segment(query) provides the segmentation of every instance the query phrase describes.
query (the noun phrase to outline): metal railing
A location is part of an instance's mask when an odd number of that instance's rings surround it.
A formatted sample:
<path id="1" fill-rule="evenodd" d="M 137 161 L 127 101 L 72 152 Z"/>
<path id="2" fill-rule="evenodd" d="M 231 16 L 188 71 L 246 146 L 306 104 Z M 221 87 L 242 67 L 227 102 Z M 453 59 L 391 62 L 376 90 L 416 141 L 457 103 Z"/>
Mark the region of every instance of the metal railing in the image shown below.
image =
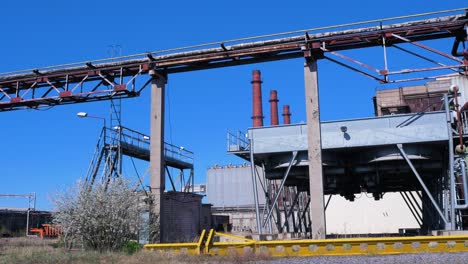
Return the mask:
<path id="1" fill-rule="evenodd" d="M 131 146 L 149 150 L 150 146 L 150 136 L 147 135 L 135 130 L 123 126 L 119 126 L 112 129 L 120 133 L 120 141 Z M 194 160 L 194 153 L 188 150 L 181 146 L 177 146 L 166 142 L 164 144 L 164 156 L 167 158 L 172 158 L 172 159 L 188 163 L 193 164 Z"/>
<path id="2" fill-rule="evenodd" d="M 128 147 L 137 148 L 150 151 L 150 136 L 129 128 L 121 126 L 115 126 L 117 127 L 110 128 L 106 127 L 102 129 L 92 158 L 86 173 L 86 182 L 92 184 L 97 176 L 103 173 L 109 168 L 109 164 L 107 164 L 107 158 L 111 151 L 121 151 L 122 144 L 124 144 Z M 167 158 L 191 164 L 194 164 L 194 153 L 185 149 L 184 147 L 172 145 L 172 144 L 165 142 L 164 147 L 164 156 Z"/>
<path id="3" fill-rule="evenodd" d="M 233 131 L 229 131 L 228 129 L 227 134 L 227 151 L 229 152 L 248 151 L 250 146 L 249 142 L 246 138 L 246 134 L 243 132 L 239 130 Z"/>
<path id="4" fill-rule="evenodd" d="M 106 138 L 106 129 L 107 128 L 103 127 L 99 136 L 93 155 L 90 163 L 87 170 L 85 179 L 87 184 L 93 184 L 94 179 L 98 172 L 95 170 L 99 169 L 100 163 L 102 160 L 103 155 L 104 157 L 104 149 Z"/>
<path id="5" fill-rule="evenodd" d="M 180 146 L 176 146 L 169 143 L 165 142 L 164 155 L 167 158 L 171 158 L 180 161 L 186 162 L 192 164 L 193 164 L 194 160 L 194 153 L 185 149 L 184 147 Z"/>
<path id="6" fill-rule="evenodd" d="M 121 143 L 124 143 L 133 147 L 136 147 L 144 149 L 149 149 L 150 145 L 150 137 L 138 131 L 128 128 L 121 126 L 115 126 L 111 132 L 112 133 L 120 133 L 120 139 Z"/>

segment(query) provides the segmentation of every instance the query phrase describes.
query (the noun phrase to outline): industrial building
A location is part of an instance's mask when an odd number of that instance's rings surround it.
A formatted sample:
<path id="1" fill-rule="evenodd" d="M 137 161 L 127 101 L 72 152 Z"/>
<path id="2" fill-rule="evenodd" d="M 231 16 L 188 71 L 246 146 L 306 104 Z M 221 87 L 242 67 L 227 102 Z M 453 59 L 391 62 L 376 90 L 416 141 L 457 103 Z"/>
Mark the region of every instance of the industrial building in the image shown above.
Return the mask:
<path id="1" fill-rule="evenodd" d="M 377 117 L 360 119 L 322 122 L 320 130 L 323 165 L 324 204 L 322 209 L 325 211 L 333 197 L 338 195 L 353 203 L 361 195 L 371 196 L 375 201 L 383 199 L 398 199 L 403 206 L 391 213 L 393 218 L 395 212 L 406 215 L 407 223 L 401 222 L 402 226 L 378 233 L 412 230 L 419 234 L 427 234 L 434 231 L 448 229 L 450 225 L 455 225 L 460 229 L 466 229 L 464 211 L 455 208 L 464 208 L 463 187 L 466 182 L 464 159 L 464 153 L 459 150 L 454 157 L 452 136 L 460 137 L 459 143 L 463 145 L 461 133 L 457 136 L 456 131 L 465 131 L 464 112 L 460 113 L 459 105 L 467 103 L 464 97 L 468 89 L 468 80 L 463 76 L 453 76 L 421 86 L 403 87 L 398 89 L 378 91 L 374 100 Z M 253 127 L 248 129 L 248 141 L 239 134 L 229 133 L 228 151 L 263 168 L 266 190 L 266 210 L 257 210 L 257 221 L 266 234 L 272 222 L 277 228 L 277 232 L 297 233 L 309 238 L 311 229 L 309 220 L 310 200 L 308 186 L 310 180 L 308 169 L 310 157 L 307 153 L 307 124 L 278 124 L 277 100 L 270 100 L 272 125 L 263 127 L 263 117 L 261 97 L 260 72 L 254 70 L 252 79 L 254 100 Z M 353 230 L 353 226 L 338 228 L 331 225 L 331 233 L 371 233 L 375 227 L 369 226 L 370 230 L 360 229 Z M 457 180 L 451 183 L 446 173 L 451 164 L 458 164 L 454 171 Z M 451 210 L 448 194 L 452 185 L 458 195 Z M 328 214 L 327 221 L 333 222 L 333 210 Z M 452 219 L 457 223 L 451 223 L 448 219 L 450 214 L 455 214 Z M 262 192 L 254 191 L 254 195 L 262 196 Z M 384 217 L 390 217 L 388 212 L 382 211 Z M 276 182 L 281 182 L 278 188 L 268 186 L 277 186 Z M 252 169 L 252 175 L 258 174 Z M 280 205 L 281 197 L 285 197 Z M 344 199 L 340 203 L 345 206 Z M 402 219 L 401 215 L 396 218 Z"/>
<path id="2" fill-rule="evenodd" d="M 227 151 L 250 163 L 251 182 L 256 231 L 260 234 L 271 233 L 289 233 L 308 238 L 321 239 L 327 236 L 326 210 L 336 194 L 351 202 L 355 202 L 363 192 L 377 201 L 385 199 L 387 193 L 399 193 L 419 226 L 419 233 L 426 234 L 439 230 L 448 231 L 464 230 L 468 226 L 465 212 L 468 208 L 465 141 L 467 126 L 464 109 L 468 101 L 467 56 L 465 50 L 459 51 L 460 44 L 466 42 L 468 17 L 465 10 L 458 9 L 444 12 L 452 15 L 433 17 L 439 13 L 429 13 L 406 17 L 342 25 L 220 42 L 165 51 L 132 55 L 122 58 L 61 65 L 37 69 L 0 74 L 0 112 L 49 106 L 136 97 L 146 86 L 151 86 L 150 135 L 145 135 L 111 122 L 111 139 L 107 141 L 109 127 L 103 127 L 103 142 L 99 143 L 86 180 L 91 184 L 101 175 L 104 180 L 121 176 L 121 165 L 119 161 L 123 155 L 150 161 L 149 199 L 151 225 L 150 240 L 162 242 L 174 239 L 173 234 L 187 231 L 192 237 L 206 223 L 200 197 L 193 195 L 193 159 L 187 161 L 183 149 L 165 143 L 165 92 L 169 74 L 289 59 L 301 58 L 305 89 L 306 123 L 291 124 L 289 106 L 283 106 L 284 125 L 279 125 L 277 92 L 272 91 L 270 99 L 271 124 L 264 127 L 261 88 L 262 80 L 260 70 L 253 71 L 253 127 L 247 128 L 247 133 L 229 133 Z M 412 91 L 420 88 L 403 88 L 397 91 L 379 91 L 374 101 L 377 117 L 321 122 L 319 108 L 318 61 L 325 59 L 385 84 L 445 78 L 447 83 L 427 84 L 423 93 Z M 392 47 L 437 65 L 429 68 L 390 70 L 386 52 Z M 378 69 L 338 53 L 345 50 L 362 49 L 371 47 L 382 49 L 383 68 Z M 424 45 L 418 41 L 439 39 L 454 38 L 451 55 Z M 413 45 L 449 59 L 452 64 L 443 64 L 404 48 L 404 44 Z M 167 166 L 180 169 L 180 186 L 176 186 L 173 175 L 169 175 L 169 181 L 166 185 Z M 451 71 L 451 75 L 404 77 L 414 73 L 424 73 L 429 71 Z M 168 226 L 173 219 L 187 220 L 186 225 L 191 227 L 171 230 Z M 187 212 L 171 211 L 179 203 L 192 204 L 184 210 L 196 215 L 189 221 Z M 140 82 L 134 81 L 143 76 L 150 77 Z M 239 220 L 238 227 L 248 226 Z M 188 177 L 182 171 L 189 171 Z"/>
<path id="3" fill-rule="evenodd" d="M 206 176 L 206 184 L 207 188 L 206 197 L 206 203 L 213 205 L 211 210 L 214 217 L 221 216 L 227 216 L 230 224 L 230 231 L 237 233 L 245 232 L 250 234 L 258 232 L 255 220 L 255 206 L 253 189 L 249 187 L 252 185 L 251 169 L 250 165 L 245 163 L 241 165 L 213 166 L 208 168 Z M 258 202 L 261 210 L 265 205 L 265 196 L 261 195 Z M 262 183 L 259 178 L 256 178 L 257 182 L 257 191 L 262 194 Z M 262 176 L 261 168 L 257 168 Z"/>
<path id="4" fill-rule="evenodd" d="M 37 228 L 42 226 L 42 224 L 50 223 L 52 217 L 52 213 L 48 211 L 32 210 L 21 208 L 5 208 L 0 210 L 0 237 L 6 237 L 23 236 L 28 234 L 27 230 L 31 228 Z"/>
<path id="5" fill-rule="evenodd" d="M 377 91 L 373 101 L 374 101 L 375 116 L 381 116 L 393 114 L 399 114 L 412 113 L 425 112 L 440 111 L 443 107 L 443 102 L 441 99 L 448 91 L 448 87 L 452 86 L 449 77 L 441 80 L 431 81 L 423 85 L 409 86 L 401 87 L 394 89 L 382 89 Z"/>
<path id="6" fill-rule="evenodd" d="M 405 192 L 393 191 L 375 195 L 365 189 L 351 197 L 338 194 L 330 194 L 325 196 L 326 204 L 326 212 L 327 232 L 328 236 L 361 236 L 383 234 L 391 235 L 408 233 L 417 234 L 421 233 L 422 221 L 421 217 L 422 210 L 414 211 L 414 207 L 421 208 L 420 191 L 409 191 Z M 245 163 L 241 165 L 214 166 L 207 169 L 207 202 L 213 205 L 213 214 L 229 216 L 233 232 L 241 233 L 247 231 L 251 233 L 257 232 L 253 189 L 246 189 L 245 186 L 250 186 L 252 182 L 251 167 Z M 439 111 L 443 106 L 443 95 L 447 93 L 451 83 L 450 78 L 429 82 L 424 85 L 399 87 L 395 89 L 378 90 L 374 99 L 374 105 L 376 116 L 404 114 Z M 290 196 L 297 187 L 293 185 L 283 192 L 277 202 L 278 208 L 275 216 L 285 223 L 286 215 L 291 223 L 293 214 L 297 219 L 300 210 L 296 209 L 290 214 L 287 207 L 291 207 L 294 197 Z M 289 125 L 291 121 L 290 116 L 289 105 L 285 105 L 283 115 L 283 125 L 279 125 L 278 114 L 278 94 L 276 90 L 271 90 L 270 95 L 271 127 Z M 257 181 L 257 188 L 259 208 L 261 212 L 265 214 L 265 202 L 270 194 L 269 200 L 275 199 L 273 195 L 266 192 L 265 183 L 266 179 L 262 177 L 255 177 Z M 239 153 L 248 143 L 241 132 L 235 133 L 230 132 L 229 152 Z M 275 225 L 271 233 L 278 233 L 287 232 L 286 227 L 279 230 Z M 262 167 L 256 166 L 255 175 L 264 175 Z M 272 186 L 277 187 L 281 181 L 275 180 Z M 259 78 L 259 72 L 255 70 L 253 78 Z M 269 226 L 265 232 L 269 233 Z M 294 228 L 288 231 L 293 233 Z"/>

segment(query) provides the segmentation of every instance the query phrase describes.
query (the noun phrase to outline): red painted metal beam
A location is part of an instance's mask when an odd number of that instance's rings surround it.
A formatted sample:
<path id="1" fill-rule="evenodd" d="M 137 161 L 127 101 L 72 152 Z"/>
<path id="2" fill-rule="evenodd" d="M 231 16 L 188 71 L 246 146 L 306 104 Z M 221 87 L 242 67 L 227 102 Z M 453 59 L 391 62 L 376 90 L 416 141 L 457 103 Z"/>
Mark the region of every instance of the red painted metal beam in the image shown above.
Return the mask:
<path id="1" fill-rule="evenodd" d="M 154 53 L 139 56 L 128 56 L 120 61 L 103 60 L 84 63 L 78 63 L 25 71 L 0 74 L 0 111 L 6 111 L 46 105 L 52 105 L 111 99 L 117 97 L 123 98 L 137 96 L 142 89 L 136 90 L 133 83 L 137 77 L 147 74 L 150 69 L 166 72 L 166 74 L 207 69 L 286 59 L 303 57 L 305 51 L 314 56 L 323 54 L 323 49 L 330 51 L 348 50 L 382 45 L 382 38 L 385 37 L 387 46 L 399 43 L 453 37 L 468 23 L 466 15 L 451 16 L 387 25 L 382 25 L 363 28 L 311 34 L 307 31 L 300 35 L 260 41 L 254 38 L 247 38 L 243 41 L 229 46 L 216 44 L 215 48 L 198 49 L 197 45 L 190 50 L 183 52 L 167 52 L 162 54 Z"/>

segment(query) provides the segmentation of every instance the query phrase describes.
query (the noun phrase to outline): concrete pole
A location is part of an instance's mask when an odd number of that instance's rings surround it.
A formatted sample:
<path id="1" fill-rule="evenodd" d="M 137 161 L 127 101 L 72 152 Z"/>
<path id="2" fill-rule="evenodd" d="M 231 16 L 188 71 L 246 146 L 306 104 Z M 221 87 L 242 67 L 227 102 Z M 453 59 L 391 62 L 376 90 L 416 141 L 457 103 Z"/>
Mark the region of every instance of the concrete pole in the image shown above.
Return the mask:
<path id="1" fill-rule="evenodd" d="M 326 235 L 325 210 L 324 207 L 323 180 L 321 146 L 321 133 L 320 126 L 319 103 L 318 81 L 317 72 L 317 61 L 309 56 L 304 65 L 305 91 L 307 124 L 308 130 L 308 149 L 309 171 L 310 203 L 309 214 L 310 214 L 312 239 L 324 239 Z"/>
<path id="2" fill-rule="evenodd" d="M 152 76 L 151 95 L 150 139 L 150 180 L 151 198 L 152 202 L 150 206 L 150 241 L 154 243 L 164 242 L 164 222 L 164 218 L 160 216 L 163 211 L 163 196 L 165 188 L 164 153 L 164 105 L 166 77 L 161 75 L 154 71 L 150 71 L 150 75 Z"/>

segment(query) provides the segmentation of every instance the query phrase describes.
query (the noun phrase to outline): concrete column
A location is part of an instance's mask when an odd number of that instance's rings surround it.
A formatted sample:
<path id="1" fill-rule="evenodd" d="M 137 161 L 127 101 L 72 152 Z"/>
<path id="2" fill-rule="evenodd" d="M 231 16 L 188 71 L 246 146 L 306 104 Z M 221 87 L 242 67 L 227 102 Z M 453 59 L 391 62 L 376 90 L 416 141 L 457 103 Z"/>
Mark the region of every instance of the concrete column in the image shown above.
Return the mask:
<path id="1" fill-rule="evenodd" d="M 150 179 L 151 197 L 152 203 L 150 209 L 150 241 L 154 243 L 163 242 L 163 220 L 164 218 L 160 216 L 163 209 L 163 194 L 165 189 L 164 150 L 164 109 L 165 87 L 167 80 L 165 76 L 160 75 L 154 71 L 149 71 L 152 77 L 151 94 L 151 104 L 150 133 L 151 138 L 150 143 Z"/>
<path id="2" fill-rule="evenodd" d="M 323 183 L 322 161 L 321 148 L 321 133 L 320 126 L 319 103 L 318 81 L 317 72 L 317 62 L 315 59 L 308 57 L 304 65 L 305 91 L 307 124 L 308 130 L 308 149 L 309 171 L 310 203 L 309 211 L 312 228 L 311 232 L 313 239 L 325 239 L 326 229 L 324 204 Z"/>

